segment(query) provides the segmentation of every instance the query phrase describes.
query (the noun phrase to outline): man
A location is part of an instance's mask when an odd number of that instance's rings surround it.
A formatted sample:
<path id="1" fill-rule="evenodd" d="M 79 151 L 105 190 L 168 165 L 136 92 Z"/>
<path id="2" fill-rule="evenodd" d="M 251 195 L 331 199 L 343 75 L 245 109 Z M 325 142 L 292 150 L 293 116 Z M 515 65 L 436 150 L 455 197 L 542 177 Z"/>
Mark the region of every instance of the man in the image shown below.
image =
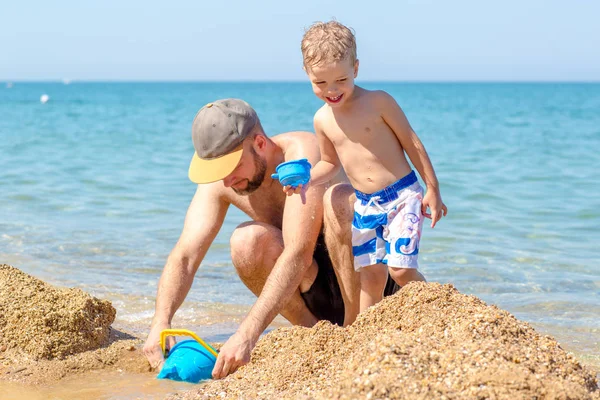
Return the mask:
<path id="1" fill-rule="evenodd" d="M 153 367 L 160 367 L 164 360 L 158 343 L 161 331 L 170 327 L 172 318 L 190 289 L 195 273 L 223 223 L 228 207 L 233 204 L 253 219 L 237 227 L 230 240 L 232 261 L 241 280 L 258 298 L 236 332 L 221 348 L 213 373 L 214 379 L 225 377 L 247 362 L 259 337 L 279 312 L 294 325 L 311 326 L 323 318 L 343 326 L 353 322 L 358 310 L 359 283 L 352 267 L 351 231 L 353 191 L 349 185 L 334 185 L 325 192 L 325 186 L 308 186 L 304 196 L 286 196 L 280 183 L 270 177 L 280 163 L 305 157 L 314 166 L 320 157 L 316 136 L 308 132 L 288 132 L 269 138 L 264 132 L 256 113 L 247 103 L 237 99 L 226 99 L 207 104 L 197 113 L 192 126 L 192 135 L 195 151 L 189 170 L 189 178 L 199 185 L 189 207 L 181 236 L 168 258 L 158 285 L 155 314 L 143 351 Z"/>

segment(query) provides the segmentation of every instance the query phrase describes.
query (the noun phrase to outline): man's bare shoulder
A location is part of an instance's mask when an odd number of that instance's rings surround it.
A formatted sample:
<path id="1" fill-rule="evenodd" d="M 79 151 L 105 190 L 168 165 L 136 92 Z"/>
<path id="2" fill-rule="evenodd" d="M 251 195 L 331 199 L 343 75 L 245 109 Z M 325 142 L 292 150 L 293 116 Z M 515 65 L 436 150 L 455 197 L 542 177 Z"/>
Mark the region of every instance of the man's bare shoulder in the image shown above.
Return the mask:
<path id="1" fill-rule="evenodd" d="M 290 131 L 292 132 L 287 132 L 276 135 L 270 138 L 281 148 L 285 151 L 288 146 L 292 146 L 295 144 L 303 143 L 308 144 L 314 144 L 318 145 L 314 133 L 306 131 Z"/>
<path id="2" fill-rule="evenodd" d="M 317 139 L 314 133 L 303 131 L 294 131 L 280 134 L 272 137 L 273 142 L 282 150 L 286 161 L 301 158 L 308 158 L 311 163 L 317 161 L 319 157 L 319 148 Z"/>

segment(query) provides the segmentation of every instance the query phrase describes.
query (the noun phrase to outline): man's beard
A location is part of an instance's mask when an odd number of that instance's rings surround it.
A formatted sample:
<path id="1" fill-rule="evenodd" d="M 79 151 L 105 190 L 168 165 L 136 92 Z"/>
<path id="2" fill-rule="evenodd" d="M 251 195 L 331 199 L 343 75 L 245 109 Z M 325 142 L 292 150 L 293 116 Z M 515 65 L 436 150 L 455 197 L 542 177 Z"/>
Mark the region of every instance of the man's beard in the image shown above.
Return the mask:
<path id="1" fill-rule="evenodd" d="M 251 180 L 247 180 L 247 185 L 245 189 L 241 189 L 231 188 L 239 195 L 248 195 L 256 191 L 262 184 L 264 180 L 266 172 L 267 164 L 265 160 L 259 157 L 252 147 L 250 148 L 254 161 L 256 171 L 254 175 Z"/>

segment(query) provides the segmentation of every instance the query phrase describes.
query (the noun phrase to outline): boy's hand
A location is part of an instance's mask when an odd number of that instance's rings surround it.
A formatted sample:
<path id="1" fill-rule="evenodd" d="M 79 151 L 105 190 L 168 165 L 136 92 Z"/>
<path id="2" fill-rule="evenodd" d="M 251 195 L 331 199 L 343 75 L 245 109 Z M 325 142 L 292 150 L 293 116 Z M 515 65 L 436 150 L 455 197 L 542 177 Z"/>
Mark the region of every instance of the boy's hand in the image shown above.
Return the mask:
<path id="1" fill-rule="evenodd" d="M 290 196 L 294 194 L 302 194 L 307 190 L 305 190 L 308 186 L 308 184 L 304 185 L 300 184 L 299 186 L 295 187 L 289 186 L 291 185 L 283 186 L 283 192 L 288 196 Z"/>
<path id="2" fill-rule="evenodd" d="M 300 194 L 301 198 L 302 204 L 306 204 L 306 190 L 308 189 L 309 183 L 305 185 L 300 184 L 300 185 L 296 187 L 293 187 L 289 185 L 283 187 L 284 194 L 285 192 L 287 196 L 290 196 L 294 194 Z"/>
<path id="3" fill-rule="evenodd" d="M 435 190 L 427 190 L 422 202 L 422 214 L 426 217 L 432 219 L 431 228 L 433 228 L 436 224 L 442 217 L 447 215 L 448 210 L 446 206 L 443 202 L 440 195 L 439 191 Z M 426 213 L 429 207 L 430 213 Z"/>

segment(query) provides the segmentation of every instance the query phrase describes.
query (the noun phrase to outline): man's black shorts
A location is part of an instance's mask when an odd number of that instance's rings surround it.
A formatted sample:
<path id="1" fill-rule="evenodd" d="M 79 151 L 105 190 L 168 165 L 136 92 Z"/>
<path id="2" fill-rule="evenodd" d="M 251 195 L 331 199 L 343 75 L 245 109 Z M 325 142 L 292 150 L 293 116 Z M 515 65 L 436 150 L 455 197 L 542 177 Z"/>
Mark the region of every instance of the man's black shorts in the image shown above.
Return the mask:
<path id="1" fill-rule="evenodd" d="M 328 320 L 332 323 L 343 327 L 344 317 L 344 304 L 337 278 L 325 244 L 323 235 L 319 235 L 314 254 L 314 258 L 318 265 L 318 273 L 314 282 L 308 291 L 301 294 L 308 308 L 318 320 Z M 388 296 L 397 292 L 400 288 L 388 274 L 388 278 L 384 292 L 384 296 Z"/>

